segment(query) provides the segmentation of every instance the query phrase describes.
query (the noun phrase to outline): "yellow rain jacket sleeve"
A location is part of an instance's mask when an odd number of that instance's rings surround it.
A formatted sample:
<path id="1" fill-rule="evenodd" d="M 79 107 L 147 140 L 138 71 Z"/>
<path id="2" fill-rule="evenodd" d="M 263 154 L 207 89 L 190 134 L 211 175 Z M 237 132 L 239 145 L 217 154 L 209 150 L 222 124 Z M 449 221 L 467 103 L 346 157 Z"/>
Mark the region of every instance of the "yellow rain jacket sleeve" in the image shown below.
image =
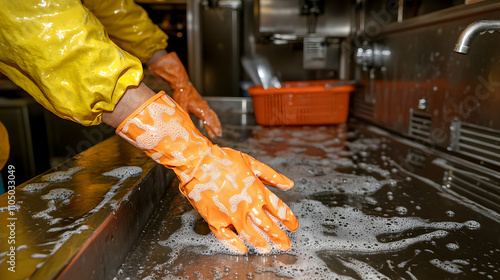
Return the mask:
<path id="1" fill-rule="evenodd" d="M 168 36 L 156 25 L 150 19 L 146 11 L 132 0 L 83 0 L 83 4 L 98 18 L 105 27 L 110 38 L 120 47 L 139 58 L 145 64 L 152 56 L 156 50 L 166 49 Z"/>
<path id="2" fill-rule="evenodd" d="M 138 85 L 143 78 L 142 65 L 137 58 L 122 50 L 111 41 L 99 20 L 78 0 L 23 0 L 21 1 L 0 1 L 0 71 L 25 90 L 46 108 L 62 118 L 69 119 L 87 125 L 100 124 L 103 111 L 113 111 L 116 104 L 129 86 Z"/>
<path id="3" fill-rule="evenodd" d="M 9 137 L 6 129 L 4 125 L 0 122 L 0 170 L 2 170 L 2 169 L 8 160 L 10 151 Z"/>

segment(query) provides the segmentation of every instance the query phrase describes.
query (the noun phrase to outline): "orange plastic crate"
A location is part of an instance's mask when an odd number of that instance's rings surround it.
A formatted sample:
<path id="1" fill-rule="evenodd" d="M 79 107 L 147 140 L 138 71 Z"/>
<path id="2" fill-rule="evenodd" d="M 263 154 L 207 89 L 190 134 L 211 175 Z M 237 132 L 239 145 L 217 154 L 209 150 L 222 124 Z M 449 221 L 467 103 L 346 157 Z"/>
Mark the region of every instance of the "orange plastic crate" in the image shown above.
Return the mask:
<path id="1" fill-rule="evenodd" d="M 248 91 L 252 97 L 256 120 L 259 125 L 307 125 L 336 124 L 345 123 L 348 117 L 349 99 L 350 93 L 354 90 L 353 86 L 347 85 L 329 88 L 324 86 L 335 82 L 338 80 L 320 80 L 316 81 L 283 82 L 281 89 L 273 88 L 265 89 L 261 86 L 252 86 Z"/>

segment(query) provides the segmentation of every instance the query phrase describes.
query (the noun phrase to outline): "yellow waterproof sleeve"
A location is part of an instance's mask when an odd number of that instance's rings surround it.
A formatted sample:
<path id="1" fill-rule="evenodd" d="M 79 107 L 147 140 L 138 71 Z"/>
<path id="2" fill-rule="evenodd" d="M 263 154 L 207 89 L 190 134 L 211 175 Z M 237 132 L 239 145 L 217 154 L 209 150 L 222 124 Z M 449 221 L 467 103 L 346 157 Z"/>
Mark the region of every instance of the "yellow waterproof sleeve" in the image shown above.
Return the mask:
<path id="1" fill-rule="evenodd" d="M 120 47 L 139 58 L 145 64 L 152 56 L 155 51 L 165 49 L 167 45 L 167 36 L 157 25 L 153 24 L 146 11 L 132 0 L 115 0 L 111 1 L 95 0 L 83 0 L 83 4 L 98 18 L 105 27 L 111 39 Z"/>
<path id="2" fill-rule="evenodd" d="M 2 170 L 2 169 L 8 160 L 10 151 L 9 137 L 6 129 L 4 125 L 0 122 L 0 170 Z"/>
<path id="3" fill-rule="evenodd" d="M 69 119 L 87 125 L 100 124 L 103 111 L 113 111 L 116 104 L 128 87 L 138 85 L 143 76 L 141 63 L 137 58 L 122 50 L 111 41 L 99 20 L 83 6 L 79 0 L 24 0 L 20 1 L 0 1 L 0 71 L 25 90 L 46 108 L 62 118 Z"/>

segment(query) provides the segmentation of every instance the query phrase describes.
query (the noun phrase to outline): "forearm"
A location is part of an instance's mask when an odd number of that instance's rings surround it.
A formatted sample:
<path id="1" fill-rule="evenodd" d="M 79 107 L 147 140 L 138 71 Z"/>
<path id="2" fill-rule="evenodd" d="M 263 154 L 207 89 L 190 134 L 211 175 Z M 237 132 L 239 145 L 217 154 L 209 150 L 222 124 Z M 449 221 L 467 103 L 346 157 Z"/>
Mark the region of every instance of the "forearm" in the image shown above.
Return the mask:
<path id="1" fill-rule="evenodd" d="M 155 51 L 151 57 L 146 63 L 146 64 L 148 67 L 155 63 L 156 61 L 162 57 L 167 54 L 166 50 L 162 49 Z"/>
<path id="2" fill-rule="evenodd" d="M 155 95 L 155 92 L 150 89 L 145 84 L 141 82 L 139 86 L 135 87 L 129 87 L 120 100 L 116 105 L 114 110 L 109 112 L 103 112 L 102 118 L 103 122 L 115 128 L 116 128 L 129 116 L 143 104 L 153 96 Z"/>

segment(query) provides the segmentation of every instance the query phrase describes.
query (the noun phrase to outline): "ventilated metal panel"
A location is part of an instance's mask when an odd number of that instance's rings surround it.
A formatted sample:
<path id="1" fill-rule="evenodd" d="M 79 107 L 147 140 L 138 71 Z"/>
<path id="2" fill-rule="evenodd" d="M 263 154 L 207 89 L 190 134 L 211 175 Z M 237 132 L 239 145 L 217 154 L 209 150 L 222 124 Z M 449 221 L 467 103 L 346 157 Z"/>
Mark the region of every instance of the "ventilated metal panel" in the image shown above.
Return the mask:
<path id="1" fill-rule="evenodd" d="M 500 192 L 499 181 L 492 178 L 485 174 L 482 176 L 476 171 L 473 172 L 461 169 L 455 167 L 445 171 L 443 180 L 445 187 L 449 188 L 455 192 L 496 211 L 500 210 Z"/>
<path id="2" fill-rule="evenodd" d="M 406 157 L 406 162 L 415 167 L 423 168 L 425 165 L 426 164 L 427 156 L 423 153 L 419 151 L 415 150 L 409 150 Z"/>
<path id="3" fill-rule="evenodd" d="M 455 119 L 450 126 L 451 134 L 451 143 L 449 149 L 456 152 L 490 163 L 497 165 L 500 165 L 500 131 L 462 122 Z"/>
<path id="4" fill-rule="evenodd" d="M 428 114 L 421 113 L 410 110 L 410 115 L 409 136 L 421 141 L 428 143 L 431 139 L 431 129 L 432 117 Z"/>

